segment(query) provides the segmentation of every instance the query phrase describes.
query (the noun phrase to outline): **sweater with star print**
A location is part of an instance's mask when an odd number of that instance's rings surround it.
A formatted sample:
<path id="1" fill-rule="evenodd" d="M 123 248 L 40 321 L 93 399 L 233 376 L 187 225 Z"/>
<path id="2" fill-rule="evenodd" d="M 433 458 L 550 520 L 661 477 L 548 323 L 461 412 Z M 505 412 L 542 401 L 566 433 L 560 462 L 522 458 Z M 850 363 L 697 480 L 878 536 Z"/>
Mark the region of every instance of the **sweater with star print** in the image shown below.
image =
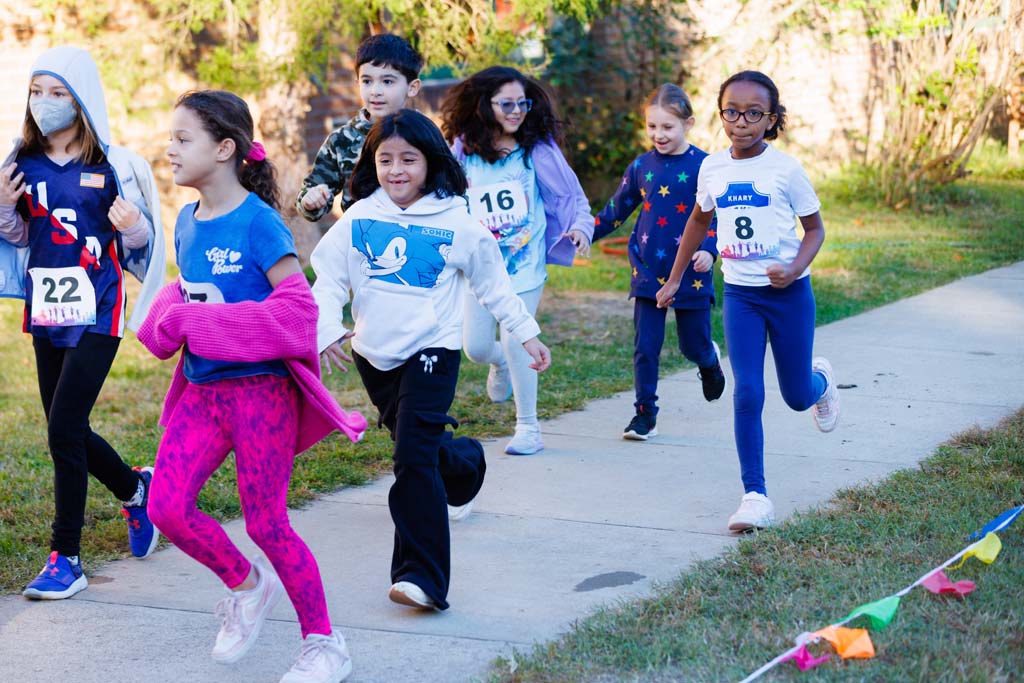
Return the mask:
<path id="1" fill-rule="evenodd" d="M 632 271 L 630 296 L 654 299 L 670 273 L 684 227 L 695 204 L 698 171 L 707 153 L 691 144 L 687 151 L 678 155 L 666 155 L 653 150 L 642 155 L 629 165 L 615 194 L 595 219 L 594 241 L 613 233 L 639 208 L 639 214 L 629 238 L 628 253 Z M 690 263 L 683 275 L 673 308 L 696 310 L 709 308 L 714 302 L 712 271 L 697 274 Z M 699 249 L 709 252 L 717 260 L 716 232 L 717 224 L 714 219 Z"/>

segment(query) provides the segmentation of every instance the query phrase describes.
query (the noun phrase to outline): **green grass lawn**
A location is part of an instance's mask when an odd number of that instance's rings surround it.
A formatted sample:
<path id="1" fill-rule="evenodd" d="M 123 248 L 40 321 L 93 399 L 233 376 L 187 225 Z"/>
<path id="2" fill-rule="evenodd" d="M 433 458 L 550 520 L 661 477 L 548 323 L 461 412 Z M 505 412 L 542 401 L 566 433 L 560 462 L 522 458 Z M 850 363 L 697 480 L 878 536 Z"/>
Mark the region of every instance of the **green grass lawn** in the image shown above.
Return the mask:
<path id="1" fill-rule="evenodd" d="M 898 472 L 880 484 L 841 490 L 822 508 L 797 514 L 777 527 L 750 536 L 717 559 L 700 562 L 673 582 L 658 589 L 655 597 L 608 608 L 576 623 L 572 630 L 556 642 L 537 646 L 533 651 L 495 664 L 494 683 L 553 683 L 639 681 L 647 683 L 739 681 L 792 646 L 796 636 L 842 620 L 853 608 L 894 594 L 966 547 L 969 535 L 1006 510 L 1024 502 L 1024 413 L 1023 409 L 992 430 L 971 430 L 955 437 L 915 469 Z M 801 673 L 792 662 L 781 664 L 759 680 L 996 683 L 1018 680 L 1024 668 L 1024 518 L 999 533 L 1003 550 L 990 566 L 970 558 L 960 570 L 946 570 L 951 580 L 970 579 L 979 588 L 963 598 L 937 596 L 917 587 L 903 598 L 894 620 L 885 630 L 870 633 L 877 657 L 842 661 L 835 655 L 811 672 Z M 832 651 L 826 643 L 813 648 L 816 653 Z"/>
<path id="2" fill-rule="evenodd" d="M 914 211 L 894 212 L 879 206 L 863 183 L 846 174 L 819 184 L 828 239 L 813 267 L 819 323 L 833 321 L 986 269 L 1024 259 L 1024 172 L 990 161 L 989 167 Z M 632 309 L 625 299 L 628 288 L 628 269 L 624 257 L 603 255 L 597 249 L 592 259 L 572 269 L 553 268 L 539 315 L 544 340 L 553 350 L 554 365 L 540 380 L 539 416 L 549 418 L 632 386 Z M 52 475 L 30 341 L 21 332 L 21 302 L 0 299 L 0 520 L 0 590 L 17 591 L 41 568 L 47 549 L 52 510 Z M 156 423 L 173 364 L 155 360 L 128 334 L 91 418 L 93 429 L 111 442 L 131 464 L 150 464 L 154 458 L 161 431 Z M 289 503 L 300 506 L 326 491 L 367 481 L 390 467 L 390 444 L 384 432 L 372 428 L 364 442 L 355 446 L 335 434 L 296 460 Z M 487 369 L 465 361 L 453 415 L 462 422 L 460 431 L 477 437 L 509 434 L 514 424 L 513 405 L 489 403 L 484 388 Z M 117 502 L 93 480 L 90 491 L 83 545 L 88 570 L 104 561 L 126 555 L 125 536 Z M 239 509 L 230 460 L 203 491 L 199 503 L 205 511 L 221 518 L 237 516 Z M 344 407 L 363 411 L 374 424 L 376 418 L 354 372 L 329 376 L 326 381 Z M 663 372 L 672 372 L 687 366 L 678 353 L 663 353 Z M 722 340 L 720 310 L 713 313 L 715 339 Z M 631 415 L 609 416 L 616 429 L 624 427 Z M 671 325 L 665 348 L 676 348 Z M 606 198 L 594 198 L 591 204 L 601 206 Z M 721 293 L 721 274 L 717 273 L 717 289 Z"/>

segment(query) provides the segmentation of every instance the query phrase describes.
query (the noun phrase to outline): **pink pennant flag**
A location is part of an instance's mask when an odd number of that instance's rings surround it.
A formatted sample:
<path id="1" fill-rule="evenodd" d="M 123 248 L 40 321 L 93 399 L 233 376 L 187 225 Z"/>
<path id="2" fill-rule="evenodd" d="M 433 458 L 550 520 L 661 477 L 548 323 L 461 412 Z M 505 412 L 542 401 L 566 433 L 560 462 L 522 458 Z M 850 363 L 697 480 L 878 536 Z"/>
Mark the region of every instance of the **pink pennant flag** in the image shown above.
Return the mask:
<path id="1" fill-rule="evenodd" d="M 976 584 L 969 580 L 961 580 L 954 583 L 940 570 L 931 575 L 920 584 L 935 594 L 950 593 L 954 593 L 959 596 L 963 596 L 976 590 Z"/>
<path id="2" fill-rule="evenodd" d="M 801 645 L 797 651 L 787 657 L 783 661 L 793 660 L 801 671 L 806 671 L 819 665 L 824 662 L 830 657 L 830 653 L 825 653 L 820 657 L 816 657 L 808 651 L 806 645 Z"/>

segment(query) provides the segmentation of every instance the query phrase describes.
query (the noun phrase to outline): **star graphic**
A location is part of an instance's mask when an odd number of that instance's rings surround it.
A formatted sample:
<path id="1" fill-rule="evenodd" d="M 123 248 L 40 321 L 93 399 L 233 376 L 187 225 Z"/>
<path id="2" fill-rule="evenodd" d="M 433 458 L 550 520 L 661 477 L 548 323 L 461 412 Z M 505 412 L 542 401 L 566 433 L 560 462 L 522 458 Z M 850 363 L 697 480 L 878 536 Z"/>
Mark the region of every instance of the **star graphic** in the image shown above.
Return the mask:
<path id="1" fill-rule="evenodd" d="M 594 222 L 595 227 L 599 226 L 601 225 L 601 221 L 600 216 L 596 216 L 598 217 L 595 217 Z"/>
<path id="2" fill-rule="evenodd" d="M 639 167 L 641 162 L 639 158 L 634 161 L 634 165 L 635 167 Z"/>
<path id="3" fill-rule="evenodd" d="M 615 220 L 613 223 L 613 227 L 615 228 L 619 227 L 622 223 L 623 222 L 619 220 Z"/>
<path id="4" fill-rule="evenodd" d="M 659 227 L 664 227 L 668 225 L 668 223 L 667 219 L 663 216 L 659 216 L 659 217 L 656 222 Z"/>
<path id="5" fill-rule="evenodd" d="M 646 190 L 645 188 L 641 188 L 640 191 L 640 193 L 642 197 L 646 197 Z"/>
<path id="6" fill-rule="evenodd" d="M 707 237 L 716 237 L 716 233 L 717 234 L 715 229 L 709 229 L 706 234 L 707 234 Z"/>
<path id="7" fill-rule="evenodd" d="M 694 280 L 692 284 L 692 287 L 696 290 L 701 290 L 703 286 L 703 284 L 701 280 Z"/>
<path id="8" fill-rule="evenodd" d="M 626 206 L 629 207 L 633 205 L 633 201 L 631 198 L 627 197 L 625 200 Z"/>
<path id="9" fill-rule="evenodd" d="M 653 177 L 653 173 L 649 171 L 644 176 L 646 181 L 649 182 L 651 181 Z"/>
<path id="10" fill-rule="evenodd" d="M 674 239 L 675 245 L 676 243 L 677 247 L 681 239 L 681 235 L 677 236 Z"/>
<path id="11" fill-rule="evenodd" d="M 638 276 L 638 270 L 634 267 L 632 270 L 632 275 L 634 278 Z"/>
<path id="12" fill-rule="evenodd" d="M 688 209 L 688 205 L 682 202 L 679 202 L 681 203 L 675 205 L 675 207 L 677 211 L 677 213 L 683 213 Z"/>
<path id="13" fill-rule="evenodd" d="M 678 182 L 687 182 L 689 175 L 684 172 L 682 172 L 677 175 Z"/>
<path id="14" fill-rule="evenodd" d="M 657 279 L 658 283 L 664 285 L 666 282 L 666 278 L 664 277 L 660 277 L 658 278 Z"/>
<path id="15" fill-rule="evenodd" d="M 615 202 L 614 198 L 611 198 L 609 201 L 609 207 L 614 208 L 615 206 Z"/>
<path id="16" fill-rule="evenodd" d="M 648 211 L 650 211 L 651 207 L 651 206 L 650 202 L 645 201 L 643 204 L 643 210 Z"/>
<path id="17" fill-rule="evenodd" d="M 641 236 L 640 240 L 642 244 L 646 245 L 647 241 L 648 243 L 649 236 L 647 233 L 643 233 Z"/>
<path id="18" fill-rule="evenodd" d="M 624 176 L 622 180 L 622 186 L 624 186 L 624 187 L 628 185 L 628 181 L 627 177 Z"/>
<path id="19" fill-rule="evenodd" d="M 657 193 L 663 197 L 669 194 L 670 192 L 667 186 L 662 185 Z"/>
<path id="20" fill-rule="evenodd" d="M 660 260 L 664 259 L 666 255 L 666 252 L 662 249 L 658 249 L 656 252 L 656 257 Z"/>

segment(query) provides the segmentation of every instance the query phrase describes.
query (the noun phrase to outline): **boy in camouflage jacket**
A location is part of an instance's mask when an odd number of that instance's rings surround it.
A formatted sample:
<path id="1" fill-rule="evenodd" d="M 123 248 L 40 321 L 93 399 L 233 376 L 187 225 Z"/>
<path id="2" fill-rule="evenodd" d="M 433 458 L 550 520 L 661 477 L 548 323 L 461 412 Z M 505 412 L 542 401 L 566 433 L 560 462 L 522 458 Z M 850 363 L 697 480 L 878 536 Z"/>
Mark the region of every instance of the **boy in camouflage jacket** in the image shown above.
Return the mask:
<path id="1" fill-rule="evenodd" d="M 342 210 L 346 209 L 354 202 L 347 186 L 367 134 L 375 121 L 404 107 L 407 99 L 416 96 L 420 87 L 419 72 L 423 65 L 423 59 L 409 43 L 401 37 L 390 34 L 378 34 L 366 38 L 359 45 L 356 56 L 356 68 L 362 107 L 357 115 L 331 133 L 319 149 L 311 172 L 305 179 L 296 200 L 297 212 L 313 223 L 331 211 L 335 197 L 340 194 Z"/>

